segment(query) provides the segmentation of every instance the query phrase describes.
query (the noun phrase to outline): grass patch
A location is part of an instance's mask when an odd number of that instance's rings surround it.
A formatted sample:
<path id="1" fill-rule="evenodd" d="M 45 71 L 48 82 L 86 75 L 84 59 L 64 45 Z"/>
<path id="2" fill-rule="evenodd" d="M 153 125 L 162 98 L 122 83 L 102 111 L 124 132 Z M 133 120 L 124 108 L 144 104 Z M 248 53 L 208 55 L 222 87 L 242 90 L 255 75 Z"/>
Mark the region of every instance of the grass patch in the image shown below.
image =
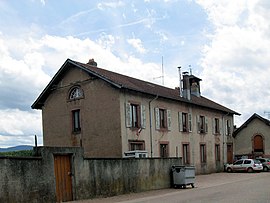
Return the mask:
<path id="1" fill-rule="evenodd" d="M 20 151 L 14 151 L 4 152 L 0 152 L 0 156 L 6 156 L 25 157 L 34 156 L 34 150 L 22 150 Z"/>

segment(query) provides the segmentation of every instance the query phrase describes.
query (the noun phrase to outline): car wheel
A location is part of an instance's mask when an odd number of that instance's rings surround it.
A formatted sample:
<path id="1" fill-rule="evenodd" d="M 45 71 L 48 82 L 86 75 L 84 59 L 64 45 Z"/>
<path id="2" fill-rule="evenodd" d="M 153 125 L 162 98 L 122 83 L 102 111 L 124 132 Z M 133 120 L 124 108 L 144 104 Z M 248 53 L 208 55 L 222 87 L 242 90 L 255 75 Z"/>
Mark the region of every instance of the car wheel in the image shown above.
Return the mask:
<path id="1" fill-rule="evenodd" d="M 266 172 L 268 171 L 268 167 L 263 167 L 263 171 Z"/>
<path id="2" fill-rule="evenodd" d="M 232 168 L 227 168 L 227 172 L 231 173 L 232 172 Z"/>
<path id="3" fill-rule="evenodd" d="M 253 171 L 253 169 L 252 168 L 248 168 L 247 171 L 248 173 L 252 173 Z"/>

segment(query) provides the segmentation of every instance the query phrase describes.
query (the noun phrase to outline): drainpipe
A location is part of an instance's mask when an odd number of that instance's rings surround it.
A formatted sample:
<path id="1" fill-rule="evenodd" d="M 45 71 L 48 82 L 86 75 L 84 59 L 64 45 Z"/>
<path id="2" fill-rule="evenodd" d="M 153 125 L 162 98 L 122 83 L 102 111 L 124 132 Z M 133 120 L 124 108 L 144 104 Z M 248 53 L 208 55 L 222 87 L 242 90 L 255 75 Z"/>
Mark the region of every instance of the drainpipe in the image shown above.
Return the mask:
<path id="1" fill-rule="evenodd" d="M 157 99 L 158 99 L 158 95 L 156 95 L 156 97 L 149 101 L 149 114 L 150 128 L 150 146 L 151 150 L 150 155 L 151 153 L 151 159 L 153 156 L 153 148 L 152 133 L 152 121 L 151 106 L 151 102 L 152 102 Z"/>
<path id="2" fill-rule="evenodd" d="M 223 167 L 225 163 L 225 159 L 224 161 L 225 157 L 225 135 L 226 137 L 225 133 L 226 134 L 225 130 L 226 124 L 224 118 L 229 115 L 229 111 L 226 115 L 222 115 L 223 130 Z"/>

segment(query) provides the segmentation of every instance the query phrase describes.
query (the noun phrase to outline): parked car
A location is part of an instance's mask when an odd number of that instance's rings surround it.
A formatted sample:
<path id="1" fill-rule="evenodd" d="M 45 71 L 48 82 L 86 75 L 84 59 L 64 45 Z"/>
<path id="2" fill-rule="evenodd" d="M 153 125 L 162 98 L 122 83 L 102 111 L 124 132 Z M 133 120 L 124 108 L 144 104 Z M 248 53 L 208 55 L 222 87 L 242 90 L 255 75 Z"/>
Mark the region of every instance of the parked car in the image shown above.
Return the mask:
<path id="1" fill-rule="evenodd" d="M 226 171 L 228 172 L 245 171 L 251 173 L 249 172 L 257 171 L 259 172 L 263 170 L 263 166 L 261 162 L 259 160 L 251 159 L 241 159 L 236 161 L 232 164 L 228 164 L 226 167 Z"/>
<path id="2" fill-rule="evenodd" d="M 266 158 L 256 158 L 256 160 L 258 160 L 262 163 L 263 167 L 263 171 L 269 171 L 270 169 L 270 159 Z"/>

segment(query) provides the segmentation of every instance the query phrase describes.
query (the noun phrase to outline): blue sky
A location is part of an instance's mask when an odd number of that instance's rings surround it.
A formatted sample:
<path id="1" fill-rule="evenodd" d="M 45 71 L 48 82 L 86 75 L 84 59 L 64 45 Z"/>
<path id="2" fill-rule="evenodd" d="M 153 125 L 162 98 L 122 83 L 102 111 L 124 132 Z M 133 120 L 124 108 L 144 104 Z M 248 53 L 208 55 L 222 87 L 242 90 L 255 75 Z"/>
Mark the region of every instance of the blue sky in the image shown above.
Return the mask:
<path id="1" fill-rule="evenodd" d="M 255 112 L 263 116 L 267 116 L 264 112 L 269 112 L 270 86 L 268 75 L 270 75 L 269 61 L 270 57 L 270 2 L 266 0 L 256 0 L 252 1 L 244 0 L 233 1 L 223 0 L 218 1 L 206 0 L 143 0 L 118 1 L 106 0 L 92 1 L 50 0 L 1 0 L 0 6 L 0 147 L 34 143 L 34 135 L 38 135 L 38 143 L 42 145 L 42 134 L 41 111 L 32 110 L 30 106 L 64 62 L 68 58 L 82 62 L 86 62 L 93 57 L 100 67 L 127 75 L 156 83 L 162 84 L 162 57 L 164 70 L 164 85 L 173 88 L 179 85 L 177 67 L 182 66 L 182 71 L 192 69 L 192 73 L 201 78 L 201 90 L 203 95 L 242 114 L 235 117 L 235 124 L 239 126 Z"/>

